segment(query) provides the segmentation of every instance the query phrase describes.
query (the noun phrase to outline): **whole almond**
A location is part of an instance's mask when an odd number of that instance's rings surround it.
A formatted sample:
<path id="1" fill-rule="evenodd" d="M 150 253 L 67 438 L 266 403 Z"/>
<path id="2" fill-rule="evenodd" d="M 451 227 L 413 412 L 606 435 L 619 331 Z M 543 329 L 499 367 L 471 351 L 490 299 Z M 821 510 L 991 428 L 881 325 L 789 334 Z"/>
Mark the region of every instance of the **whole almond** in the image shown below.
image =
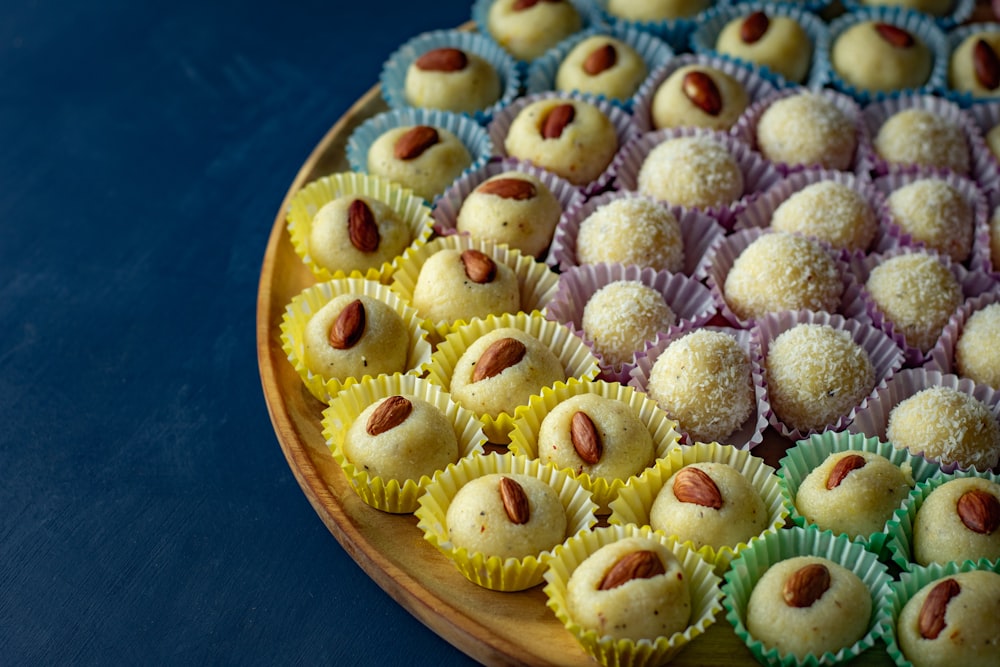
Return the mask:
<path id="1" fill-rule="evenodd" d="M 477 192 L 498 196 L 505 199 L 524 200 L 528 200 L 534 198 L 537 194 L 537 190 L 534 184 L 529 181 L 517 178 L 503 177 L 505 178 L 497 178 L 486 181 L 476 188 Z"/>
<path id="2" fill-rule="evenodd" d="M 885 41 L 897 48 L 908 48 L 914 45 L 915 41 L 913 36 L 907 31 L 892 24 L 879 22 L 874 25 L 875 29 Z"/>
<path id="3" fill-rule="evenodd" d="M 493 259 L 480 251 L 473 249 L 467 249 L 461 253 L 460 257 L 463 264 L 466 276 L 475 283 L 480 284 L 485 284 L 490 283 L 495 279 L 497 271 L 497 266 Z"/>
<path id="4" fill-rule="evenodd" d="M 363 335 L 366 324 L 366 312 L 363 304 L 360 299 L 355 299 L 342 310 L 332 324 L 328 334 L 328 342 L 334 349 L 349 349 L 355 345 Z"/>
<path id="5" fill-rule="evenodd" d="M 705 113 L 711 116 L 716 116 L 721 112 L 723 103 L 721 94 L 713 79 L 706 73 L 696 69 L 685 74 L 682 80 L 682 90 L 684 94 L 691 102 Z"/>
<path id="6" fill-rule="evenodd" d="M 369 253 L 376 251 L 380 243 L 380 235 L 377 222 L 371 209 L 366 202 L 360 199 L 354 199 L 348 207 L 348 230 L 350 243 L 359 251 Z"/>
<path id="7" fill-rule="evenodd" d="M 603 446 L 600 435 L 592 419 L 584 411 L 577 411 L 570 420 L 570 438 L 574 448 L 582 460 L 591 465 L 595 465 L 600 461 L 603 451 Z"/>
<path id="8" fill-rule="evenodd" d="M 850 454 L 839 459 L 831 470 L 826 482 L 826 489 L 831 490 L 839 486 L 846 476 L 852 471 L 863 467 L 866 463 L 866 459 L 860 455 L 854 454 Z"/>
<path id="9" fill-rule="evenodd" d="M 400 160 L 413 160 L 423 154 L 426 150 L 440 141 L 439 134 L 435 128 L 424 125 L 419 125 L 411 128 L 398 138 L 394 146 L 394 156 Z"/>
<path id="10" fill-rule="evenodd" d="M 970 530 L 977 533 L 987 535 L 996 531 L 1000 525 L 1000 501 L 993 494 L 981 489 L 972 489 L 962 494 L 957 501 L 956 508 L 957 513 L 963 524 Z"/>
<path id="11" fill-rule="evenodd" d="M 459 49 L 451 47 L 442 47 L 427 51 L 414 61 L 414 65 L 419 69 L 427 71 L 450 72 L 455 72 L 464 69 L 468 63 L 468 58 L 465 52 Z"/>
<path id="12" fill-rule="evenodd" d="M 540 2 L 558 3 L 563 0 L 517 0 L 511 8 L 515 11 L 522 11 L 533 7 Z"/>
<path id="13" fill-rule="evenodd" d="M 673 490 L 674 496 L 681 502 L 691 503 L 715 509 L 719 509 L 724 505 L 720 490 L 710 476 L 701 469 L 690 467 L 684 467 L 674 475 Z"/>
<path id="14" fill-rule="evenodd" d="M 505 337 L 497 340 L 487 347 L 475 365 L 472 377 L 473 383 L 496 376 L 507 368 L 516 364 L 524 357 L 526 350 L 525 344 L 515 338 Z"/>
<path id="15" fill-rule="evenodd" d="M 387 398 L 371 413 L 366 424 L 366 430 L 369 435 L 376 436 L 388 431 L 403 423 L 411 413 L 413 408 L 411 401 L 401 395 L 395 395 Z"/>
<path id="16" fill-rule="evenodd" d="M 956 580 L 949 578 L 940 582 L 933 587 L 925 599 L 918 617 L 918 628 L 921 636 L 926 639 L 935 639 L 946 626 L 945 616 L 950 600 L 961 592 L 961 587 Z"/>
<path id="17" fill-rule="evenodd" d="M 769 17 L 762 11 L 755 11 L 745 18 L 740 27 L 740 35 L 741 39 L 744 43 L 751 44 L 756 42 L 763 37 L 769 27 Z"/>
<path id="18" fill-rule="evenodd" d="M 782 595 L 786 604 L 792 607 L 802 608 L 809 607 L 820 598 L 830 586 L 831 580 L 828 568 L 821 563 L 812 563 L 797 570 L 786 579 L 782 591 Z"/>
<path id="19" fill-rule="evenodd" d="M 588 55 L 583 64 L 583 70 L 591 76 L 595 76 L 613 67 L 617 61 L 617 51 L 613 44 L 608 43 L 604 45 L 596 48 Z"/>
<path id="20" fill-rule="evenodd" d="M 571 104 L 567 103 L 552 108 L 542 121 L 541 130 L 542 137 L 546 139 L 556 139 L 560 137 L 567 125 L 571 124 L 575 116 L 575 107 Z"/>
<path id="21" fill-rule="evenodd" d="M 635 579 L 645 579 L 664 574 L 666 570 L 662 562 L 656 552 L 649 550 L 642 550 L 629 553 L 621 557 L 608 571 L 604 576 L 599 585 L 599 590 L 609 590 L 615 588 Z"/>
<path id="22" fill-rule="evenodd" d="M 503 506 L 510 521 L 515 524 L 524 524 L 528 522 L 530 518 L 530 508 L 527 496 L 521 484 L 509 477 L 501 477 L 499 484 L 499 490 Z"/>
<path id="23" fill-rule="evenodd" d="M 994 49 L 983 39 L 978 39 L 973 48 L 973 65 L 976 78 L 982 86 L 992 91 L 1000 86 L 1000 59 Z"/>

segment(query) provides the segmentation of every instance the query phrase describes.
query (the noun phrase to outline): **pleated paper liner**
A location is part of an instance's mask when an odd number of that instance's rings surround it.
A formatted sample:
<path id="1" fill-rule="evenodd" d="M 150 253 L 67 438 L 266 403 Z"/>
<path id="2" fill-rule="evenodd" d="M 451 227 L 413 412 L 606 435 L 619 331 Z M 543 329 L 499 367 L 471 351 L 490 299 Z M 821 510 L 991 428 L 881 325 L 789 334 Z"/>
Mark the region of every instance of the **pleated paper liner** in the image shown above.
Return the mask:
<path id="1" fill-rule="evenodd" d="M 949 64 L 955 57 L 955 50 L 968 38 L 985 33 L 995 33 L 1000 31 L 1000 26 L 996 22 L 967 22 L 963 20 L 958 23 L 964 24 L 947 31 L 947 39 L 949 58 Z M 955 89 L 949 72 L 947 84 L 944 89 L 938 92 L 941 96 L 954 102 L 965 108 L 969 108 L 992 101 L 996 101 L 1000 92 L 995 90 L 986 95 L 975 94 L 971 91 Z M 976 0 L 962 0 L 961 4 L 976 5 Z M 977 17 L 972 17 L 974 21 Z"/>
<path id="2" fill-rule="evenodd" d="M 947 11 L 940 14 L 933 14 L 926 12 L 922 13 L 931 19 L 943 30 L 950 30 L 967 22 L 972 15 L 976 4 L 976 0 L 956 0 L 949 4 Z M 862 0 L 840 0 L 847 11 L 854 11 L 871 6 L 876 3 L 866 3 Z M 888 5 L 891 3 L 879 3 Z"/>
<path id="3" fill-rule="evenodd" d="M 1000 99 L 977 103 L 966 110 L 975 123 L 979 133 L 984 139 L 983 145 L 977 149 L 976 163 L 981 167 L 976 179 L 981 188 L 990 194 L 991 212 L 998 203 L 996 194 L 1000 186 L 1000 163 L 989 142 L 990 132 L 1000 124 Z M 999 30 L 1000 24 L 994 24 Z M 987 270 L 983 267 L 972 267 Z"/>

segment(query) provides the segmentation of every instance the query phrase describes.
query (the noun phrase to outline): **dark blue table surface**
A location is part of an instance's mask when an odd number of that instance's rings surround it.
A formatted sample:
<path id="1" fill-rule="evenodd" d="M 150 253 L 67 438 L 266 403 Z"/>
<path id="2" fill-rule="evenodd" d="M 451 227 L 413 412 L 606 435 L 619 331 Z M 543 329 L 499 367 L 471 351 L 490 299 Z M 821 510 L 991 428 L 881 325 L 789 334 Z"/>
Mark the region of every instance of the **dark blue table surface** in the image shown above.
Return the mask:
<path id="1" fill-rule="evenodd" d="M 288 468 L 269 421 L 259 379 L 255 347 L 255 299 L 266 240 L 285 192 L 314 145 L 350 104 L 376 82 L 383 61 L 400 43 L 425 30 L 458 26 L 472 15 L 469 2 L 191 2 L 13 0 L 0 7 L 0 502 L 0 665 L 258 664 L 464 664 L 469 660 L 404 611 L 360 570 L 316 516 Z"/>

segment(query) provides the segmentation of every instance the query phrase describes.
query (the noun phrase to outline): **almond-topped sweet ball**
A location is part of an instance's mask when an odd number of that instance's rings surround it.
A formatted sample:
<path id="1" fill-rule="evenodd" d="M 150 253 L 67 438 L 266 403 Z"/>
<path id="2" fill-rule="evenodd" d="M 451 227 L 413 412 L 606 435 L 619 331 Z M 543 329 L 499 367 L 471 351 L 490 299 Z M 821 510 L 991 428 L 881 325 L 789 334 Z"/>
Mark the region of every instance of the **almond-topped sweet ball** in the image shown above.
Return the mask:
<path id="1" fill-rule="evenodd" d="M 878 228 L 878 220 L 870 200 L 856 189 L 829 179 L 808 185 L 790 196 L 776 208 L 771 217 L 771 228 L 778 231 L 802 234 L 821 240 L 836 248 L 854 251 L 864 251 L 871 245 Z"/>
<path id="2" fill-rule="evenodd" d="M 729 205 L 740 199 L 744 193 L 744 178 L 739 164 L 724 144 L 710 137 L 691 136 L 667 139 L 652 149 L 643 161 L 637 179 L 639 192 L 674 205 L 690 208 L 706 209 Z"/>
<path id="3" fill-rule="evenodd" d="M 411 230 L 390 206 L 374 198 L 362 196 L 346 195 L 334 199 L 321 207 L 313 217 L 309 235 L 309 254 L 316 263 L 332 272 L 339 270 L 346 272 L 376 268 L 402 254 L 412 241 Z"/>
<path id="4" fill-rule="evenodd" d="M 969 35 L 953 50 L 949 63 L 949 85 L 953 90 L 968 93 L 975 97 L 990 97 L 1000 95 L 1000 31 L 979 31 Z"/>
<path id="5" fill-rule="evenodd" d="M 531 174 L 515 171 L 507 171 L 492 177 L 479 185 L 464 200 L 457 216 L 456 227 L 459 232 L 467 233 L 476 238 L 488 239 L 517 249 L 524 254 L 537 257 L 543 254 L 550 244 L 556 226 L 563 212 L 560 202 L 546 185 L 537 177 Z"/>
<path id="6" fill-rule="evenodd" d="M 440 109 L 461 113 L 469 113 L 487 108 L 498 101 L 501 95 L 501 82 L 498 73 L 490 63 L 479 55 L 452 47 L 441 47 L 426 51 L 412 62 L 407 70 L 404 85 L 404 95 L 408 104 L 415 107 Z"/>
<path id="7" fill-rule="evenodd" d="M 724 26 L 717 37 L 715 48 L 720 53 L 766 67 L 794 83 L 804 82 L 808 74 L 812 58 L 813 46 L 808 34 L 798 21 L 789 16 L 772 14 L 759 10 L 733 19 Z"/>
<path id="8" fill-rule="evenodd" d="M 803 92 L 779 99 L 765 109 L 758 120 L 756 131 L 758 148 L 765 158 L 776 162 L 794 165 L 818 166 L 827 169 L 846 170 L 850 168 L 857 147 L 856 124 L 849 115 L 828 98 L 816 92 Z"/>
<path id="9" fill-rule="evenodd" d="M 425 125 L 395 127 L 380 135 L 370 146 L 367 157 L 367 167 L 370 174 L 382 177 L 411 189 L 419 196 L 429 201 L 442 192 L 472 164 L 472 158 L 468 150 L 458 137 L 449 130 Z"/>
<path id="10" fill-rule="evenodd" d="M 623 197 L 608 202 L 597 207 L 580 225 L 576 240 L 576 256 L 579 264 L 616 263 L 645 267 L 677 273 L 684 268 L 685 252 L 681 227 L 675 215 L 667 207 L 647 199 Z"/>
<path id="11" fill-rule="evenodd" d="M 952 479 L 933 489 L 924 499 L 913 519 L 912 549 L 914 561 L 924 566 L 934 563 L 942 563 L 1000 559 L 1000 485 L 986 478 L 968 477 Z"/>
<path id="12" fill-rule="evenodd" d="M 1000 389 L 1000 346 L 996 345 L 1000 338 L 1000 303 L 994 303 L 984 307 L 970 315 L 963 326 L 955 345 L 955 364 L 958 374 L 971 379 L 976 382 Z"/>
<path id="13" fill-rule="evenodd" d="M 997 632 L 997 620 L 1000 616 L 1000 574 L 989 570 L 970 570 L 939 578 L 926 584 L 903 606 L 896 623 L 896 637 L 903 655 L 915 667 L 950 667 L 957 664 L 966 667 L 992 667 L 1000 663 L 1000 643 Z"/>
<path id="14" fill-rule="evenodd" d="M 632 361 L 635 353 L 644 349 L 646 343 L 654 340 L 659 332 L 665 332 L 677 322 L 677 316 L 666 302 L 662 293 L 637 281 L 620 280 L 610 283 L 596 291 L 588 300 L 583 310 L 582 327 L 586 336 L 592 343 L 595 350 L 606 363 L 616 366 Z"/>
<path id="15" fill-rule="evenodd" d="M 648 69 L 642 57 L 633 47 L 619 39 L 605 35 L 596 35 L 580 41 L 564 58 L 556 73 L 555 89 L 562 91 L 579 91 L 623 101 L 633 96 L 647 76 Z"/>
<path id="16" fill-rule="evenodd" d="M 866 634 L 873 604 L 870 590 L 855 573 L 839 564 L 820 556 L 797 556 L 773 563 L 759 579 L 749 597 L 746 613 L 746 627 L 752 637 L 760 641 L 769 649 L 777 649 L 782 656 L 793 655 L 803 661 L 808 656 L 820 656 L 827 652 L 835 653 L 854 644 Z"/>
<path id="17" fill-rule="evenodd" d="M 707 8 L 711 4 L 709 0 L 608 0 L 607 9 L 610 14 L 630 21 L 651 22 L 656 22 L 681 18 L 692 17 Z"/>
<path id="18" fill-rule="evenodd" d="M 920 88 L 930 77 L 933 61 L 933 54 L 926 44 L 916 35 L 891 23 L 872 21 L 862 21 L 848 28 L 835 39 L 831 52 L 831 63 L 837 75 L 852 87 L 871 92 L 889 92 L 904 89 Z"/>
<path id="19" fill-rule="evenodd" d="M 567 583 L 566 611 L 574 622 L 603 636 L 610 636 L 617 639 L 652 640 L 685 631 L 690 621 L 692 601 L 687 578 L 677 557 L 658 540 L 640 537 L 627 537 L 605 545 L 588 557 L 574 570 Z"/>
<path id="20" fill-rule="evenodd" d="M 899 403 L 891 409 L 886 431 L 887 438 L 895 446 L 944 464 L 957 464 L 963 468 L 973 467 L 979 470 L 989 470 L 1000 462 L 1000 425 L 988 407 L 971 395 L 946 386 L 933 386 L 920 391 Z"/>
<path id="21" fill-rule="evenodd" d="M 505 142 L 506 151 L 512 157 L 528 161 L 552 172 L 577 185 L 585 185 L 595 180 L 609 166 L 619 147 L 616 130 L 610 119 L 596 106 L 583 100 L 558 98 L 548 98 L 532 102 L 519 111 L 511 124 Z"/>
<path id="22" fill-rule="evenodd" d="M 520 289 L 517 277 L 513 269 L 478 250 L 470 249 L 462 251 L 454 248 L 444 248 L 430 256 L 422 266 L 413 290 L 412 304 L 423 318 L 436 322 L 470 321 L 474 318 L 518 312 L 520 308 Z"/>
<path id="23" fill-rule="evenodd" d="M 879 129 L 873 142 L 877 154 L 892 165 L 913 165 L 951 170 L 964 175 L 969 174 L 971 161 L 969 146 L 961 126 L 929 110 L 914 108 L 899 111 L 888 118 Z"/>
<path id="24" fill-rule="evenodd" d="M 729 130 L 736 122 L 749 104 L 749 96 L 743 84 L 734 77 L 714 67 L 694 64 L 679 68 L 668 76 L 655 91 L 651 106 L 651 118 L 653 129 L 660 129 L 692 126 L 718 130 Z"/>
<path id="25" fill-rule="evenodd" d="M 568 0 L 495 0 L 490 6 L 487 16 L 487 30 L 494 39 L 515 58 L 526 61 L 535 59 L 567 37 L 580 30 L 582 26 L 582 18 L 574 5 Z"/>
<path id="26" fill-rule="evenodd" d="M 895 224 L 915 240 L 959 262 L 965 261 L 971 252 L 974 232 L 974 215 L 972 207 L 959 189 L 941 178 L 920 178 L 893 191 L 886 200 Z"/>

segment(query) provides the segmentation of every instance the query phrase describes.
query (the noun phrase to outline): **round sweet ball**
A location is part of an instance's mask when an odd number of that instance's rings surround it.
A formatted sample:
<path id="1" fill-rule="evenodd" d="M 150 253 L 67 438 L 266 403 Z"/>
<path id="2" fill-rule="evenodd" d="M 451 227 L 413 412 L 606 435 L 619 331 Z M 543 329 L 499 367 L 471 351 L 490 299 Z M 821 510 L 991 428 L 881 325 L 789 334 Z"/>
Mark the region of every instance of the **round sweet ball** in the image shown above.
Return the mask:
<path id="1" fill-rule="evenodd" d="M 611 162 L 618 149 L 618 140 L 614 125 L 600 109 L 586 101 L 571 99 L 547 98 L 530 103 L 518 112 L 510 126 L 505 142 L 506 151 L 512 157 L 528 161 L 552 172 L 577 185 L 587 184 L 598 178 Z"/>
<path id="2" fill-rule="evenodd" d="M 459 447 L 452 423 L 435 405 L 415 396 L 395 395 L 378 400 L 359 414 L 346 433 L 343 449 L 345 458 L 371 476 L 401 482 L 428 477 L 458 460 Z"/>
<path id="3" fill-rule="evenodd" d="M 819 166 L 826 169 L 849 170 L 857 146 L 856 127 L 851 117 L 828 98 L 814 92 L 804 92 L 780 99 L 767 107 L 759 118 L 756 129 L 757 145 L 764 157 L 775 162 L 796 165 Z"/>
<path id="4" fill-rule="evenodd" d="M 624 197 L 610 201 L 596 208 L 580 225 L 576 241 L 576 255 L 579 264 L 616 263 L 645 267 L 677 273 L 684 268 L 685 253 L 681 226 L 675 215 L 666 206 L 641 198 Z"/>
<path id="5" fill-rule="evenodd" d="M 1000 303 L 993 303 L 973 313 L 967 320 L 956 342 L 955 349 L 955 362 L 957 370 L 960 375 L 971 379 L 975 382 L 988 385 L 994 388 L 1000 388 L 1000 347 L 996 344 L 1000 339 Z"/>
<path id="6" fill-rule="evenodd" d="M 727 546 L 733 548 L 759 535 L 767 528 L 769 521 L 768 511 L 758 492 L 743 474 L 728 464 L 717 462 L 700 462 L 685 466 L 668 479 L 654 500 L 649 517 L 651 527 L 677 537 L 682 543 L 691 542 L 695 551 L 707 546 L 717 549 Z"/>
<path id="7" fill-rule="evenodd" d="M 414 125 L 390 129 L 378 137 L 370 146 L 367 157 L 367 172 L 400 184 L 427 200 L 431 200 L 454 182 L 473 161 L 470 153 L 458 137 L 449 130 L 425 125 Z"/>
<path id="8" fill-rule="evenodd" d="M 412 241 L 411 230 L 390 206 L 376 199 L 364 196 L 346 195 L 334 199 L 322 206 L 313 217 L 309 235 L 309 254 L 316 263 L 332 272 L 339 270 L 346 272 L 380 267 L 383 263 L 390 262 L 403 253 Z"/>
<path id="9" fill-rule="evenodd" d="M 323 377 L 343 380 L 405 371 L 410 340 L 407 327 L 396 310 L 379 300 L 366 295 L 343 294 L 334 298 L 317 311 L 307 322 L 304 333 L 304 363 L 312 372 Z"/>
<path id="10" fill-rule="evenodd" d="M 635 353 L 643 349 L 647 341 L 653 341 L 659 332 L 664 332 L 676 323 L 677 317 L 660 292 L 637 281 L 622 280 L 610 283 L 596 291 L 588 300 L 583 310 L 582 327 L 586 336 L 592 343 L 595 350 L 605 362 L 617 365 L 632 361 Z"/>
<path id="11" fill-rule="evenodd" d="M 872 608 L 871 592 L 855 573 L 839 564 L 818 556 L 798 556 L 779 561 L 767 569 L 755 585 L 748 601 L 745 624 L 751 636 L 760 641 L 769 649 L 776 649 L 783 655 L 793 655 L 802 660 L 811 655 L 818 656 L 850 647 L 866 635 Z"/>
<path id="12" fill-rule="evenodd" d="M 968 667 L 992 667 L 1000 663 L 1000 645 L 996 624 L 1000 614 L 1000 574 L 989 570 L 973 570 L 954 574 L 932 581 L 919 590 L 902 608 L 896 624 L 896 637 L 903 655 L 915 667 L 949 667 L 953 665 Z"/>
<path id="13" fill-rule="evenodd" d="M 568 522 L 565 509 L 555 489 L 537 477 L 516 473 L 493 473 L 476 478 L 463 485 L 454 496 L 447 510 L 445 520 L 449 539 L 454 547 L 503 559 L 536 556 L 565 541 Z"/>
<path id="14" fill-rule="evenodd" d="M 907 344 L 925 353 L 932 348 L 951 316 L 962 303 L 963 293 L 958 281 L 949 269 L 933 256 L 919 251 L 895 256 L 884 260 L 873 268 L 865 285 L 867 291 L 877 307 L 892 324 L 896 331 L 902 333 Z"/>
<path id="15" fill-rule="evenodd" d="M 833 423 L 859 405 L 875 386 L 875 372 L 868 354 L 865 349 L 856 343 L 848 332 L 823 324 L 799 324 L 781 333 L 770 344 L 766 360 L 766 368 L 769 397 L 774 412 L 785 424 L 801 431 L 818 430 Z"/>
<path id="16" fill-rule="evenodd" d="M 945 464 L 955 463 L 960 466 L 986 470 L 993 468 L 1000 462 L 1000 425 L 988 407 L 971 395 L 946 386 L 933 386 L 920 391 L 897 404 L 890 412 L 886 433 L 887 438 L 894 446 Z"/>
<path id="17" fill-rule="evenodd" d="M 479 415 L 489 415 L 495 418 L 502 413 L 512 414 L 518 405 L 527 404 L 531 396 L 540 392 L 541 388 L 567 379 L 562 363 L 551 349 L 529 333 L 513 327 L 502 327 L 489 332 L 472 342 L 456 362 L 450 383 L 450 392 L 457 402 Z"/>
<path id="18" fill-rule="evenodd" d="M 770 312 L 790 310 L 836 311 L 844 288 L 840 270 L 834 258 L 820 243 L 810 238 L 783 232 L 764 233 L 745 248 L 735 260 L 723 284 L 724 298 L 732 311 L 743 320 L 757 319 Z"/>
<path id="19" fill-rule="evenodd" d="M 961 126 L 931 111 L 922 109 L 905 109 L 890 116 L 879 129 L 874 139 L 874 147 L 879 156 L 891 164 L 904 165 L 914 165 L 936 168 L 946 168 L 961 174 L 968 174 L 970 170 L 970 150 Z"/>
<path id="20" fill-rule="evenodd" d="M 518 312 L 520 308 L 520 291 L 519 282 L 513 269 L 478 250 L 470 249 L 464 251 L 452 248 L 445 248 L 436 252 L 427 259 L 420 269 L 413 291 L 411 303 L 424 318 L 436 322 L 470 321 L 474 318 Z"/>
<path id="21" fill-rule="evenodd" d="M 573 3 L 568 0 L 533 1 L 529 0 L 495 0 L 490 6 L 487 16 L 487 30 L 497 43 L 519 60 L 533 60 L 543 55 L 547 50 L 581 29 L 583 20 Z"/>
<path id="22" fill-rule="evenodd" d="M 895 222 L 903 232 L 930 248 L 961 262 L 968 258 L 972 247 L 974 227 L 974 215 L 972 207 L 958 188 L 939 178 L 922 178 L 905 185 L 892 192 L 886 200 Z"/>
<path id="23" fill-rule="evenodd" d="M 878 220 L 871 203 L 865 195 L 848 185 L 830 180 L 824 180 L 809 185 L 795 193 L 779 205 L 772 215 L 770 227 L 777 231 L 801 234 L 827 243 L 833 247 L 853 251 L 865 251 L 872 244 L 878 228 Z"/>
<path id="24" fill-rule="evenodd" d="M 898 466 L 879 454 L 865 451 L 844 451 L 832 453 L 802 480 L 795 498 L 796 509 L 809 523 L 838 534 L 846 534 L 852 537 L 865 537 L 881 531 L 896 509 L 900 507 L 914 485 L 910 465 Z"/>
<path id="25" fill-rule="evenodd" d="M 1000 485 L 988 479 L 975 477 L 952 479 L 933 489 L 926 497 L 914 516 L 912 544 L 914 561 L 924 566 L 934 563 L 963 562 L 967 560 L 977 561 L 981 559 L 996 561 L 1000 556 Z"/>
<path id="26" fill-rule="evenodd" d="M 750 417 L 756 406 L 756 402 L 749 357 L 733 336 L 717 331 L 699 329 L 671 342 L 657 358 L 650 371 L 647 392 L 670 417 L 678 422 L 680 428 L 694 440 L 703 442 L 724 441 Z"/>
<path id="27" fill-rule="evenodd" d="M 656 129 L 683 127 L 702 127 L 714 130 L 729 130 L 737 121 L 749 104 L 749 97 L 745 88 L 739 80 L 723 71 L 710 66 L 693 64 L 679 68 L 669 75 L 658 87 L 654 93 L 650 109 L 652 125 Z"/>
<path id="28" fill-rule="evenodd" d="M 723 144 L 710 137 L 679 137 L 665 140 L 650 151 L 643 162 L 638 175 L 638 191 L 677 206 L 704 209 L 725 206 L 737 201 L 744 193 L 744 178 L 738 162 Z"/>
<path id="29" fill-rule="evenodd" d="M 494 66 L 479 55 L 452 47 L 442 47 L 426 51 L 408 66 L 404 82 L 404 96 L 410 106 L 445 110 L 460 113 L 469 113 L 488 108 L 499 100 L 501 95 L 501 80 Z"/>
<path id="30" fill-rule="evenodd" d="M 902 89 L 919 88 L 927 82 L 930 76 L 933 63 L 933 54 L 918 36 L 894 25 L 872 21 L 862 21 L 848 28 L 835 39 L 831 51 L 831 63 L 837 75 L 852 87 L 873 92 L 889 92 Z"/>
<path id="31" fill-rule="evenodd" d="M 618 39 L 605 35 L 596 35 L 583 40 L 568 53 L 557 70 L 555 84 L 556 91 L 579 91 L 621 100 L 628 99 L 636 93 L 648 74 L 646 63 L 638 52 L 628 44 Z"/>
<path id="32" fill-rule="evenodd" d="M 711 4 L 710 0 L 608 0 L 607 7 L 608 12 L 617 17 L 633 21 L 656 22 L 681 18 L 692 17 L 704 10 Z"/>
<path id="33" fill-rule="evenodd" d="M 585 474 L 593 478 L 626 480 L 633 475 L 637 475 L 653 463 L 655 455 L 654 443 L 646 425 L 621 401 L 596 394 L 587 393 L 573 396 L 557 404 L 542 420 L 538 434 L 538 457 L 544 463 L 551 463 L 560 469 L 570 469 L 577 475 Z"/>
<path id="34" fill-rule="evenodd" d="M 981 31 L 969 35 L 953 50 L 949 63 L 949 86 L 954 90 L 968 93 L 976 97 L 991 97 L 1000 93 L 1000 32 L 992 31 Z"/>
<path id="35" fill-rule="evenodd" d="M 797 20 L 789 16 L 779 15 L 768 16 L 763 10 L 732 19 L 721 30 L 716 41 L 716 52 L 764 66 L 791 82 L 802 83 L 808 75 L 812 57 L 813 45 L 807 33 Z"/>
<path id="36" fill-rule="evenodd" d="M 566 605 L 568 614 L 575 623 L 600 635 L 621 639 L 637 640 L 671 636 L 686 629 L 691 617 L 691 594 L 687 578 L 679 561 L 669 549 L 657 540 L 640 537 L 627 537 L 605 545 L 586 558 L 573 572 L 567 583 Z"/>

